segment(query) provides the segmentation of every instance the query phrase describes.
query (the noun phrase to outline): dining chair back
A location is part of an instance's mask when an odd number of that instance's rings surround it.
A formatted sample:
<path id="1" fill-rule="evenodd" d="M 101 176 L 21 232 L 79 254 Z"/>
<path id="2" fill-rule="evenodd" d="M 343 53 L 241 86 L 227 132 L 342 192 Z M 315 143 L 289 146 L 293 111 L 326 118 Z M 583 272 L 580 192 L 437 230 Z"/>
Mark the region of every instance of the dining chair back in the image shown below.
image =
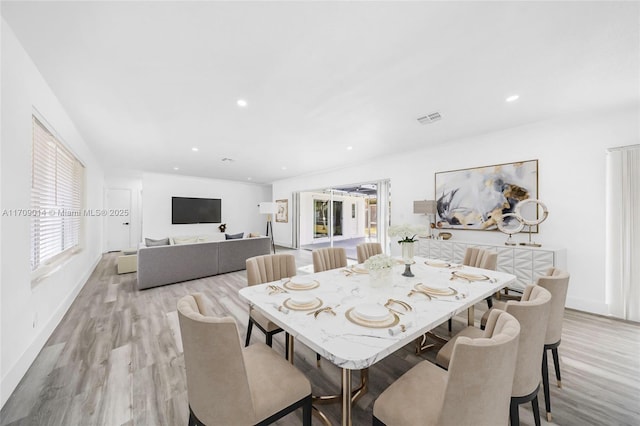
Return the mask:
<path id="1" fill-rule="evenodd" d="M 441 425 L 445 426 L 506 424 L 508 420 L 508 413 L 521 329 L 520 324 L 511 314 L 498 310 L 493 310 L 483 335 L 476 338 L 461 337 L 457 339 L 453 348 L 450 366 L 448 372 L 427 361 L 419 363 L 397 380 L 382 393 L 374 403 L 374 425 Z M 495 374 L 498 366 L 505 374 Z"/>
<path id="2" fill-rule="evenodd" d="M 570 277 L 569 273 L 563 270 L 556 268 L 550 268 L 545 275 L 538 278 L 537 284 L 550 292 L 552 296 L 548 325 L 544 345 L 544 349 L 542 363 L 542 372 L 544 396 L 547 421 L 551 422 L 552 418 L 551 413 L 547 351 L 551 350 L 553 359 L 557 383 L 558 388 L 562 388 L 558 348 L 561 341 L 564 312 Z"/>
<path id="3" fill-rule="evenodd" d="M 252 425 L 265 421 L 270 422 L 302 407 L 305 425 L 311 425 L 311 392 L 310 383 L 303 374 L 265 345 L 261 343 L 242 349 L 236 323 L 232 317 L 219 317 L 207 315 L 206 304 L 202 294 L 186 295 L 177 302 L 177 308 L 184 354 L 187 383 L 187 392 L 190 412 L 189 425 Z"/>
<path id="4" fill-rule="evenodd" d="M 383 253 L 382 247 L 380 243 L 361 243 L 356 246 L 358 263 L 361 264 L 365 262 L 369 257 Z"/>
<path id="5" fill-rule="evenodd" d="M 474 247 L 466 247 L 465 254 L 463 260 L 463 265 L 468 266 L 491 270 L 497 270 L 497 252 L 492 252 L 488 250 Z M 493 306 L 493 299 L 491 295 L 485 299 L 490 310 Z M 452 321 L 451 317 L 448 321 L 448 330 L 450 334 L 452 331 Z"/>
<path id="6" fill-rule="evenodd" d="M 463 265 L 481 268 L 491 270 L 496 270 L 497 266 L 497 252 L 492 252 L 488 250 L 474 247 L 468 247 L 465 251 L 465 255 L 463 259 Z"/>
<path id="7" fill-rule="evenodd" d="M 296 275 L 296 266 L 294 254 L 272 254 L 252 257 L 246 260 L 247 284 L 250 286 L 279 280 L 283 278 L 288 278 Z M 266 344 L 272 347 L 273 336 L 283 330 L 259 312 L 250 307 L 245 346 L 249 345 L 254 324 L 265 334 Z M 285 338 L 285 354 L 288 354 L 288 335 Z"/>
<path id="8" fill-rule="evenodd" d="M 345 249 L 341 247 L 330 247 L 317 249 L 312 251 L 313 264 L 314 268 L 314 273 L 321 272 L 328 270 L 335 269 L 347 266 L 347 258 Z"/>
<path id="9" fill-rule="evenodd" d="M 545 289 L 536 285 L 530 285 L 525 288 L 521 301 L 511 300 L 501 305 L 505 311 L 512 315 L 519 321 L 521 328 L 515 375 L 513 379 L 513 383 L 510 413 L 512 424 L 519 424 L 518 406 L 523 403 L 532 402 L 534 418 L 537 425 L 540 419 L 537 396 L 540 384 L 540 364 L 543 355 L 544 339 L 546 333 L 549 311 L 551 304 L 551 294 Z M 482 337 L 489 326 L 489 319 L 498 308 L 493 308 L 485 315 L 486 323 L 484 331 L 474 327 L 467 327 L 451 339 L 438 353 L 436 357 L 436 363 L 444 368 L 449 368 L 452 357 L 453 344 L 461 337 Z M 498 370 L 495 374 L 501 374 Z"/>

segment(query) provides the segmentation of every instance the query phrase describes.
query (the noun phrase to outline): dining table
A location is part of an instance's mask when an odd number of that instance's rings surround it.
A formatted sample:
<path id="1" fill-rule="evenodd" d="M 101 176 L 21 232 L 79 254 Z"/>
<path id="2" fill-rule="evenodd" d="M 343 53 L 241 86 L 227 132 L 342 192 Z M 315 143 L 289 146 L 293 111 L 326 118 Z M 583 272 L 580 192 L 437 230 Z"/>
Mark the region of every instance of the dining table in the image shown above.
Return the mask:
<path id="1" fill-rule="evenodd" d="M 361 264 L 310 274 L 304 274 L 268 283 L 241 288 L 239 295 L 251 306 L 288 333 L 290 362 L 294 362 L 294 341 L 303 344 L 341 369 L 341 425 L 351 425 L 352 385 L 351 374 L 353 370 L 367 371 L 369 367 L 406 345 L 422 338 L 428 332 L 458 314 L 467 311 L 468 325 L 474 325 L 474 306 L 517 280 L 513 274 L 449 263 L 441 260 L 416 257 L 408 265 L 414 277 L 404 276 L 405 262 L 398 258 L 385 282 L 372 279 L 373 275 Z"/>

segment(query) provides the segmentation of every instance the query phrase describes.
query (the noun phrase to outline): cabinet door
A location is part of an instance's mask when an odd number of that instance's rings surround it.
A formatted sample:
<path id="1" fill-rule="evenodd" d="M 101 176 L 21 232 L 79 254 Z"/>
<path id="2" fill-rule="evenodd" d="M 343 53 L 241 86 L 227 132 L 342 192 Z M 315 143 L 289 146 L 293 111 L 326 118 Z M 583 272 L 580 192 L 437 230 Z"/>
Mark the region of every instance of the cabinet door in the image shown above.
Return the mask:
<path id="1" fill-rule="evenodd" d="M 429 252 L 430 252 L 429 248 L 431 240 L 427 239 L 421 239 L 419 240 L 418 249 L 418 256 L 423 257 L 429 258 L 430 256 Z"/>
<path id="2" fill-rule="evenodd" d="M 536 282 L 539 277 L 546 275 L 546 272 L 549 268 L 554 266 L 554 253 L 551 251 L 546 251 L 540 250 L 538 251 L 533 251 L 532 262 L 533 260 L 532 271 L 533 282 Z"/>
<path id="3" fill-rule="evenodd" d="M 497 271 L 512 274 L 514 273 L 514 252 L 513 248 L 501 247 L 497 249 L 498 254 L 497 263 Z"/>
<path id="4" fill-rule="evenodd" d="M 533 282 L 534 281 L 533 274 L 533 254 L 531 249 L 514 249 L 514 269 L 513 273 L 516 277 L 516 281 L 512 287 L 516 289 L 524 290 L 525 286 Z"/>
<path id="5" fill-rule="evenodd" d="M 462 264 L 465 255 L 466 249 L 468 246 L 467 244 L 459 243 L 454 243 L 453 246 L 453 251 L 452 262 L 455 263 Z"/>

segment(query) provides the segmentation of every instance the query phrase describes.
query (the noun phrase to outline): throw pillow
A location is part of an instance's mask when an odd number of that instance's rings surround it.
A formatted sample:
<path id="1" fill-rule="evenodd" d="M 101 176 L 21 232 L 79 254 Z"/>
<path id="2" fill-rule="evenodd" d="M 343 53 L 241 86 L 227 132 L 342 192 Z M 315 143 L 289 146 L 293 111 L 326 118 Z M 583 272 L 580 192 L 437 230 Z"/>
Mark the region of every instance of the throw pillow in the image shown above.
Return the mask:
<path id="1" fill-rule="evenodd" d="M 159 239 L 156 240 L 148 238 L 145 238 L 145 245 L 148 247 L 162 246 L 169 245 L 169 238 Z"/>
<path id="2" fill-rule="evenodd" d="M 175 245 L 182 244 L 189 244 L 196 243 L 198 242 L 198 238 L 199 237 L 196 236 L 192 237 L 173 237 L 173 241 Z"/>
<path id="3" fill-rule="evenodd" d="M 226 240 L 237 239 L 242 239 L 244 235 L 244 234 L 242 231 L 241 233 L 233 234 L 225 234 L 225 238 Z"/>
<path id="4" fill-rule="evenodd" d="M 260 237 L 260 234 L 258 233 L 250 233 L 248 236 L 248 238 L 253 238 Z"/>

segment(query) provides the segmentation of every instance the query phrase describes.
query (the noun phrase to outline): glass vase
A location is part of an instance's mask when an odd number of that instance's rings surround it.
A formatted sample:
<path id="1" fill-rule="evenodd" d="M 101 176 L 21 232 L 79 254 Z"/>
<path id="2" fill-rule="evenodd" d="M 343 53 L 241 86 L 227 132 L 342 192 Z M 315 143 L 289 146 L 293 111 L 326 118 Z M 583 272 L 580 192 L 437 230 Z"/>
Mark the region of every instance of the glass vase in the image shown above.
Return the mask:
<path id="1" fill-rule="evenodd" d="M 404 264 L 412 264 L 414 260 L 415 242 L 403 242 L 399 244 L 401 244 L 402 252 L 402 258 L 404 262 Z"/>
<path id="2" fill-rule="evenodd" d="M 391 274 L 392 268 L 382 268 L 384 269 L 369 270 L 369 278 L 371 287 L 375 288 L 379 288 L 387 286 L 390 286 L 392 281 Z"/>

